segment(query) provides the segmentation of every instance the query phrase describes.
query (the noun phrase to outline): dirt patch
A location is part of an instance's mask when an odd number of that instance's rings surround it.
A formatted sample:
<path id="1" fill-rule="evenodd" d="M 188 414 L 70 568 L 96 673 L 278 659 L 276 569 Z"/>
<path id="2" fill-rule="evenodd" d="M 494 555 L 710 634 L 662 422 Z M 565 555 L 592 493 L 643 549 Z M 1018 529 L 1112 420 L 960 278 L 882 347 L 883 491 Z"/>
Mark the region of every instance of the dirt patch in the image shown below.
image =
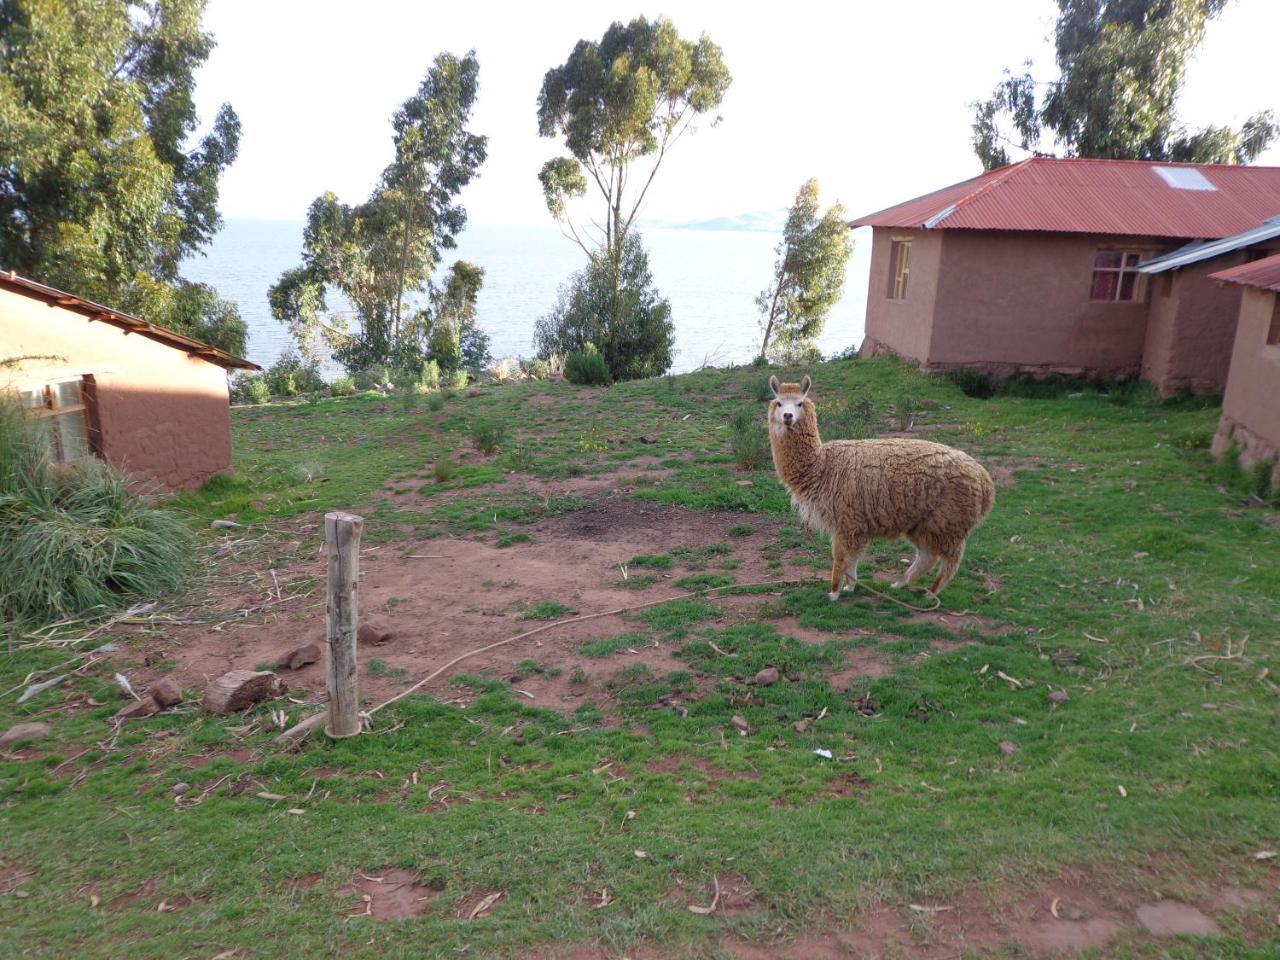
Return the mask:
<path id="1" fill-rule="evenodd" d="M 1266 897 L 1265 892 L 1255 888 L 1230 886 L 1217 891 L 1210 900 L 1208 904 L 1210 910 L 1217 912 L 1233 909 L 1244 909 L 1258 904 L 1264 901 Z"/>
<path id="2" fill-rule="evenodd" d="M 1166 899 L 1142 905 L 1137 908 L 1135 915 L 1147 932 L 1156 936 L 1168 936 L 1191 935 L 1212 936 L 1222 934 L 1220 929 L 1215 921 L 1195 907 L 1170 899 Z"/>
<path id="3" fill-rule="evenodd" d="M 378 871 L 358 873 L 347 889 L 357 899 L 348 912 L 348 916 L 368 916 L 374 919 L 397 919 L 421 915 L 427 911 L 432 900 L 439 896 L 441 889 L 419 883 L 419 873 L 398 868 L 384 868 Z"/>
<path id="4" fill-rule="evenodd" d="M 455 912 L 455 918 L 463 920 L 477 920 L 489 915 L 498 905 L 505 896 L 503 891 L 484 888 L 479 888 L 468 894 L 463 900 Z"/>
<path id="5" fill-rule="evenodd" d="M 652 773 L 676 775 L 680 773 L 683 766 L 688 765 L 700 774 L 699 779 L 704 779 L 714 785 L 726 781 L 749 780 L 759 780 L 760 774 L 756 771 L 747 771 L 732 770 L 722 767 L 703 757 L 692 757 L 682 754 L 673 754 L 658 760 L 650 761 L 645 768 Z M 678 781 L 684 783 L 684 778 Z"/>
<path id="6" fill-rule="evenodd" d="M 0 896 L 4 896 L 15 892 L 25 883 L 35 875 L 35 871 L 13 867 L 0 867 Z"/>
<path id="7" fill-rule="evenodd" d="M 845 773 L 838 776 L 827 785 L 826 792 L 832 795 L 842 797 L 865 797 L 870 790 L 872 785 L 870 781 L 854 773 Z"/>
<path id="8" fill-rule="evenodd" d="M 913 614 L 906 619 L 908 623 L 917 624 L 926 623 L 954 634 L 967 634 L 971 636 L 1003 636 L 1015 632 L 1017 628 L 1007 625 L 998 624 L 988 619 L 966 611 L 957 613 L 945 611 L 930 611 Z"/>

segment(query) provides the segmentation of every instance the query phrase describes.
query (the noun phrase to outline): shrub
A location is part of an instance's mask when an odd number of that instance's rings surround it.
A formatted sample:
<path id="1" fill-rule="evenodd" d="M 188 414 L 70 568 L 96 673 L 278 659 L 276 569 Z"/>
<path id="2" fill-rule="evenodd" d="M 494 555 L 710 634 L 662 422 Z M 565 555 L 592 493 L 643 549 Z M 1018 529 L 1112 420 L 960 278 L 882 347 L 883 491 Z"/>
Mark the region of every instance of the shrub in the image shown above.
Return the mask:
<path id="1" fill-rule="evenodd" d="M 539 356 L 547 360 L 556 354 L 566 355 L 566 378 L 569 374 L 569 354 L 583 351 L 588 343 L 594 344 L 603 358 L 611 380 L 624 380 L 658 376 L 671 367 L 674 333 L 669 302 L 654 289 L 647 255 L 636 231 L 629 232 L 618 259 L 603 252 L 560 288 L 555 307 L 535 324 L 535 343 Z"/>
<path id="2" fill-rule="evenodd" d="M 326 385 L 318 369 L 318 363 L 314 360 L 304 360 L 290 346 L 265 373 L 266 385 L 272 395 L 292 397 L 326 389 Z"/>
<path id="3" fill-rule="evenodd" d="M 580 385 L 601 385 L 609 383 L 609 370 L 604 358 L 595 348 L 593 344 L 588 343 L 583 350 L 570 352 L 565 359 L 564 375 L 569 382 Z"/>
<path id="4" fill-rule="evenodd" d="M 507 453 L 507 464 L 510 469 L 517 472 L 527 473 L 531 471 L 535 463 L 535 458 L 532 448 L 524 444 L 518 444 Z"/>
<path id="5" fill-rule="evenodd" d="M 755 420 L 752 411 L 745 409 L 739 409 L 734 413 L 730 426 L 730 440 L 734 459 L 738 466 L 744 469 L 755 470 L 763 468 L 770 462 L 771 452 L 767 429 Z"/>
<path id="6" fill-rule="evenodd" d="M 754 400 L 758 402 L 767 402 L 771 400 L 773 395 L 768 380 L 756 377 L 751 379 L 748 391 L 749 396 Z"/>
<path id="7" fill-rule="evenodd" d="M 427 404 L 428 411 L 437 412 L 442 411 L 445 405 L 444 397 L 438 393 L 433 393 L 428 397 Z"/>
<path id="8" fill-rule="evenodd" d="M 968 369 L 956 369 L 948 372 L 947 377 L 968 397 L 979 399 L 988 399 L 994 396 L 996 392 L 995 380 L 988 374 L 980 371 Z"/>
<path id="9" fill-rule="evenodd" d="M 505 427 L 502 423 L 493 421 L 476 421 L 471 427 L 471 437 L 474 444 L 481 453 L 488 455 L 495 453 L 501 446 L 505 437 Z"/>
<path id="10" fill-rule="evenodd" d="M 429 390 L 438 390 L 441 380 L 441 373 L 439 363 L 434 359 L 430 359 L 423 362 L 418 379 L 418 384 L 423 387 Z"/>
<path id="11" fill-rule="evenodd" d="M 352 377 L 344 375 L 336 378 L 330 383 L 330 394 L 336 397 L 349 396 L 355 392 L 355 385 Z"/>
<path id="12" fill-rule="evenodd" d="M 448 386 L 454 389 L 461 389 L 466 388 L 469 382 L 469 375 L 467 370 L 461 368 L 451 372 L 447 380 Z"/>
<path id="13" fill-rule="evenodd" d="M 448 483 L 456 474 L 457 468 L 453 461 L 447 458 L 438 458 L 433 465 L 433 477 L 436 483 Z"/>
<path id="14" fill-rule="evenodd" d="M 918 404 L 915 398 L 906 394 L 901 394 L 895 399 L 892 415 L 896 425 L 900 431 L 908 431 L 912 428 L 918 409 Z"/>
<path id="15" fill-rule="evenodd" d="M 145 498 L 130 494 L 125 477 L 99 461 L 87 461 L 73 468 L 55 467 L 48 462 L 42 425 L 29 421 L 17 403 L 0 400 L 0 570 L 4 570 L 4 588 L 0 592 L 0 622 L 33 624 L 81 614 L 113 610 L 182 586 L 193 565 L 194 539 L 189 529 L 172 513 L 152 507 Z"/>
<path id="16" fill-rule="evenodd" d="M 387 385 L 389 381 L 389 375 L 386 367 L 378 363 L 367 368 L 356 371 L 352 374 L 355 387 L 358 391 L 366 391 Z"/>
<path id="17" fill-rule="evenodd" d="M 527 378 L 535 380 L 547 380 L 551 374 L 551 363 L 547 360 L 536 358 L 526 359 L 520 361 L 521 370 Z"/>
<path id="18" fill-rule="evenodd" d="M 270 391 L 264 378 L 260 375 L 251 375 L 247 376 L 237 376 L 231 385 L 230 394 L 231 403 L 259 405 L 267 403 L 270 398 Z"/>

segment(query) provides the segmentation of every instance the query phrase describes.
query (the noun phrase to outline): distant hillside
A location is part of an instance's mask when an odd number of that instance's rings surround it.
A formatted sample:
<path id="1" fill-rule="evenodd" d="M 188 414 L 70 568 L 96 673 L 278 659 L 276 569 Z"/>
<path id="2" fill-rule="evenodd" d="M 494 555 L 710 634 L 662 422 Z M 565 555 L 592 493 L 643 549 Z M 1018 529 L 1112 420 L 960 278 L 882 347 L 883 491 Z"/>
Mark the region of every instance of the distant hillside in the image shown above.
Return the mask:
<path id="1" fill-rule="evenodd" d="M 672 221 L 645 221 L 641 226 L 672 229 L 761 232 L 781 233 L 788 212 L 784 209 L 770 211 L 760 211 L 729 216 L 723 216 L 702 220 L 678 222 Z"/>

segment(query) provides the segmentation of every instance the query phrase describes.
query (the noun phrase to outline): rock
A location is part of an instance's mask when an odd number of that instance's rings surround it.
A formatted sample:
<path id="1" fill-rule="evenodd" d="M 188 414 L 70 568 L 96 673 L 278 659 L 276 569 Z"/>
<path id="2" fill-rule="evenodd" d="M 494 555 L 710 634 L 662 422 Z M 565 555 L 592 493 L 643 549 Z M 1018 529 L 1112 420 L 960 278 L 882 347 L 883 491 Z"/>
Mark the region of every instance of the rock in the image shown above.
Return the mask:
<path id="1" fill-rule="evenodd" d="M 212 681 L 206 689 L 203 699 L 204 708 L 216 713 L 226 714 L 243 710 L 258 702 L 281 695 L 287 690 L 287 684 L 273 672 L 265 671 L 233 670 Z"/>
<path id="2" fill-rule="evenodd" d="M 241 524 L 233 520 L 227 519 L 216 519 L 211 522 L 210 526 L 215 529 L 226 529 L 237 528 L 241 526 Z"/>
<path id="3" fill-rule="evenodd" d="M 282 669 L 296 670 L 320 660 L 321 648 L 317 643 L 308 643 L 290 650 L 279 658 L 276 664 L 277 668 Z"/>
<path id="4" fill-rule="evenodd" d="M 164 678 L 149 686 L 149 695 L 160 708 L 168 708 L 181 702 L 183 698 L 181 689 L 175 681 L 169 678 Z"/>
<path id="5" fill-rule="evenodd" d="M 359 624 L 357 635 L 358 644 L 382 644 L 392 639 L 393 633 L 382 623 L 378 621 L 367 621 Z"/>
<path id="6" fill-rule="evenodd" d="M 1049 691 L 1048 698 L 1050 703 L 1056 706 L 1066 702 L 1070 699 L 1068 694 L 1064 691 L 1056 691 Z"/>
<path id="7" fill-rule="evenodd" d="M 15 724 L 0 737 L 0 751 L 4 751 L 14 744 L 21 741 L 43 739 L 52 729 L 51 725 L 43 722 L 27 722 Z"/>
<path id="8" fill-rule="evenodd" d="M 188 782 L 178 782 L 171 787 L 169 791 L 170 794 L 176 796 L 182 796 L 190 790 L 191 786 Z"/>
<path id="9" fill-rule="evenodd" d="M 116 723 L 121 723 L 127 720 L 146 718 L 158 712 L 160 708 L 156 701 L 148 697 L 128 704 L 117 711 L 113 718 Z"/>
<path id="10" fill-rule="evenodd" d="M 741 735 L 746 736 L 753 730 L 745 719 L 739 715 L 734 715 L 731 719 L 731 724 Z"/>
<path id="11" fill-rule="evenodd" d="M 753 679 L 754 684 L 760 686 L 768 686 L 778 682 L 780 675 L 778 670 L 773 667 L 767 667 L 760 670 Z"/>
<path id="12" fill-rule="evenodd" d="M 999 747 L 1000 751 L 1006 756 L 1011 756 L 1019 750 L 1019 746 L 1011 741 L 1005 740 L 1000 742 Z"/>
<path id="13" fill-rule="evenodd" d="M 749 480 L 740 480 L 735 482 L 737 486 L 745 488 L 753 486 L 753 481 Z"/>

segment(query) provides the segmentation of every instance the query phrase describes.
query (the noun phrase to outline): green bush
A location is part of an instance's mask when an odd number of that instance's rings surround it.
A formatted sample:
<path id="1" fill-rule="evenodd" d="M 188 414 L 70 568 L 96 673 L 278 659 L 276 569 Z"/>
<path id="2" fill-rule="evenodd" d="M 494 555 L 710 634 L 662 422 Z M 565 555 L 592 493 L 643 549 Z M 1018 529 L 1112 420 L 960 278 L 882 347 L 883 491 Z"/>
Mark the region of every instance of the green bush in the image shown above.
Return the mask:
<path id="1" fill-rule="evenodd" d="M 905 394 L 901 394 L 896 399 L 893 406 L 892 413 L 895 424 L 900 431 L 908 431 L 913 427 L 918 410 L 918 403 L 915 397 Z"/>
<path id="2" fill-rule="evenodd" d="M 471 437 L 474 444 L 481 453 L 488 455 L 495 453 L 502 445 L 505 438 L 505 427 L 501 422 L 493 421 L 476 421 L 471 427 Z"/>
<path id="3" fill-rule="evenodd" d="M 768 402 L 773 398 L 772 390 L 767 379 L 757 378 L 751 379 L 748 389 L 748 395 L 754 400 L 758 402 Z"/>
<path id="4" fill-rule="evenodd" d="M 996 395 L 996 381 L 988 374 L 980 371 L 962 368 L 947 372 L 947 378 L 958 387 L 968 397 L 979 399 L 988 399 Z"/>
<path id="5" fill-rule="evenodd" d="M 730 441 L 735 463 L 743 469 L 754 470 L 762 469 L 771 462 L 771 451 L 767 429 L 764 424 L 756 421 L 752 411 L 747 409 L 739 409 L 733 415 L 730 426 Z"/>
<path id="6" fill-rule="evenodd" d="M 469 372 L 465 369 L 460 368 L 451 372 L 448 377 L 447 382 L 448 386 L 454 389 L 463 389 L 467 387 L 469 382 Z"/>
<path id="7" fill-rule="evenodd" d="M 182 586 L 193 566 L 194 539 L 190 530 L 172 513 L 152 507 L 145 498 L 131 494 L 125 477 L 104 464 L 91 460 L 72 468 L 52 466 L 48 461 L 43 426 L 27 419 L 20 405 L 4 399 L 0 403 L 0 570 L 4 570 L 0 598 L 0 622 L 34 625 L 69 616 L 112 611 Z"/>
<path id="8" fill-rule="evenodd" d="M 336 378 L 330 383 L 330 392 L 332 396 L 338 397 L 352 395 L 355 391 L 355 385 L 352 377 L 344 375 Z"/>
<path id="9" fill-rule="evenodd" d="M 593 344 L 588 343 L 583 350 L 569 353 L 565 360 L 564 368 L 565 378 L 571 383 L 582 385 L 601 385 L 609 383 L 609 371 L 604 358 L 595 348 Z"/>
<path id="10" fill-rule="evenodd" d="M 327 385 L 320 374 L 316 360 L 304 360 L 290 347 L 277 360 L 265 373 L 266 385 L 272 395 L 292 397 L 326 389 Z"/>
<path id="11" fill-rule="evenodd" d="M 270 398 L 270 391 L 264 378 L 260 375 L 240 375 L 235 378 L 230 388 L 230 398 L 232 403 L 243 404 L 266 404 Z"/>
<path id="12" fill-rule="evenodd" d="M 389 381 L 388 369 L 384 365 L 376 364 L 367 368 L 355 371 L 352 375 L 356 390 L 365 391 L 375 389 L 387 385 Z"/>
<path id="13" fill-rule="evenodd" d="M 551 372 L 551 363 L 547 360 L 536 358 L 530 359 L 521 359 L 520 364 L 521 370 L 527 378 L 540 381 L 549 379 Z"/>
<path id="14" fill-rule="evenodd" d="M 441 373 L 439 364 L 434 358 L 423 362 L 418 379 L 418 384 L 428 390 L 438 390 L 441 382 Z"/>
<path id="15" fill-rule="evenodd" d="M 525 444 L 517 444 L 507 454 L 507 465 L 512 471 L 527 473 L 531 471 L 536 461 L 532 448 Z"/>
<path id="16" fill-rule="evenodd" d="M 549 360 L 553 355 L 565 355 L 568 377 L 568 357 L 593 343 L 603 358 L 610 379 L 620 381 L 661 375 L 671 367 L 674 336 L 670 305 L 654 288 L 647 257 L 636 230 L 626 236 L 619 263 L 604 251 L 561 287 L 554 309 L 535 324 L 535 343 L 539 357 Z"/>
<path id="17" fill-rule="evenodd" d="M 445 405 L 444 397 L 439 393 L 433 393 L 428 397 L 427 404 L 428 411 L 437 412 L 442 411 Z"/>
<path id="18" fill-rule="evenodd" d="M 436 483 L 448 483 L 456 474 L 457 468 L 453 461 L 447 458 L 438 458 L 433 465 L 433 478 Z"/>

